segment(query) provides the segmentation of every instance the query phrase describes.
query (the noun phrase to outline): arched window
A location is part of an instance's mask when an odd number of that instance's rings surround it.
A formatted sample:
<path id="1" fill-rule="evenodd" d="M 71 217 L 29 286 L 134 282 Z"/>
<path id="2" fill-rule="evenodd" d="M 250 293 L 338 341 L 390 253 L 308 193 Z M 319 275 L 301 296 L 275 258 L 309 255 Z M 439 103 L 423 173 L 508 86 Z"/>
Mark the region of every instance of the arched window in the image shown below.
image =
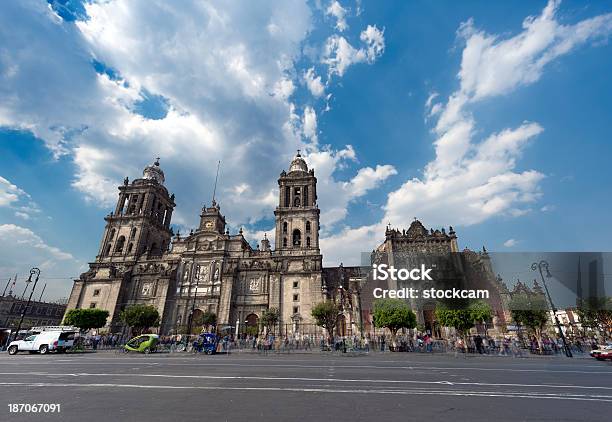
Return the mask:
<path id="1" fill-rule="evenodd" d="M 106 256 L 110 255 L 111 247 L 111 243 L 108 243 L 106 246 L 104 254 Z"/>
<path id="2" fill-rule="evenodd" d="M 127 252 L 129 255 L 132 251 L 133 247 L 133 243 L 130 242 L 128 246 Z"/>
<path id="3" fill-rule="evenodd" d="M 124 236 L 120 236 L 118 239 L 115 249 L 115 253 L 116 252 L 120 253 L 124 251 L 123 250 L 125 242 L 125 238 Z"/>
<path id="4" fill-rule="evenodd" d="M 301 246 L 301 233 L 299 229 L 295 229 L 293 232 L 292 240 L 293 238 L 292 245 L 295 246 Z"/>
<path id="5" fill-rule="evenodd" d="M 294 199 L 294 207 L 300 207 L 301 205 L 300 197 L 298 196 L 297 195 Z"/>
<path id="6" fill-rule="evenodd" d="M 310 237 L 307 237 L 306 240 L 306 246 L 309 247 L 311 246 L 311 241 Z"/>
<path id="7" fill-rule="evenodd" d="M 283 238 L 283 247 L 287 247 L 287 238 L 285 238 L 287 237 Z"/>
<path id="8" fill-rule="evenodd" d="M 307 221 L 306 224 L 306 233 L 310 233 L 311 231 L 311 225 L 310 221 Z"/>
<path id="9" fill-rule="evenodd" d="M 287 233 L 288 225 L 288 223 L 287 222 L 283 222 L 283 229 L 282 227 L 283 233 Z"/>
<path id="10" fill-rule="evenodd" d="M 137 230 L 136 228 L 132 228 L 130 236 L 130 240 L 133 240 L 135 238 Z"/>
<path id="11" fill-rule="evenodd" d="M 114 238 L 115 234 L 115 229 L 113 228 L 110 233 L 109 238 L 109 240 L 112 240 Z"/>

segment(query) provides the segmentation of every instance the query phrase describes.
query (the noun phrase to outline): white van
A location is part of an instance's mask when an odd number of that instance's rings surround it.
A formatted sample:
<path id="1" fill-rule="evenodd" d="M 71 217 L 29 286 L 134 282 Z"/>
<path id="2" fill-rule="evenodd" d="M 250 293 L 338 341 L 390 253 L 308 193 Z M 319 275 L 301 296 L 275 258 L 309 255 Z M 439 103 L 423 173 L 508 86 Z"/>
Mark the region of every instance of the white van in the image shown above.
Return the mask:
<path id="1" fill-rule="evenodd" d="M 32 329 L 33 334 L 28 335 L 25 339 L 13 341 L 8 345 L 8 354 L 14 355 L 21 351 L 27 351 L 31 353 L 38 352 L 41 354 L 46 354 L 50 351 L 55 351 L 58 353 L 62 353 L 73 346 L 76 335 L 78 331 L 71 327 L 58 327 L 58 329 L 49 329 L 45 327 L 35 327 L 38 329 Z"/>

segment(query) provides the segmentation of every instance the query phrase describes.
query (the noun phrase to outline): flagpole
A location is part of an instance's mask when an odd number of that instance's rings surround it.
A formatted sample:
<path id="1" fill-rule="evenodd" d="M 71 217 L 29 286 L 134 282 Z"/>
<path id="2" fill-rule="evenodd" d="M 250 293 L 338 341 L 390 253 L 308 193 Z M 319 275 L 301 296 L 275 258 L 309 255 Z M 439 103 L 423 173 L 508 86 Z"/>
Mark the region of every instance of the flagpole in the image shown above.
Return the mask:
<path id="1" fill-rule="evenodd" d="M 13 280 L 13 284 L 12 282 L 11 287 L 9 291 L 9 295 L 10 297 L 13 293 L 13 290 L 16 284 L 17 278 L 17 274 L 16 274 L 14 279 Z"/>
<path id="2" fill-rule="evenodd" d="M 42 299 L 44 292 L 46 288 L 47 283 L 45 283 L 39 299 L 39 302 L 42 302 Z"/>
<path id="3" fill-rule="evenodd" d="M 214 187 L 212 201 L 214 207 L 215 202 L 216 192 L 218 178 L 220 165 L 220 159 L 218 162 L 217 170 L 216 174 Z"/>
<path id="4" fill-rule="evenodd" d="M 11 282 L 11 278 L 10 277 L 5 287 L 3 292 L 2 297 L 4 297 L 8 288 L 8 287 Z"/>

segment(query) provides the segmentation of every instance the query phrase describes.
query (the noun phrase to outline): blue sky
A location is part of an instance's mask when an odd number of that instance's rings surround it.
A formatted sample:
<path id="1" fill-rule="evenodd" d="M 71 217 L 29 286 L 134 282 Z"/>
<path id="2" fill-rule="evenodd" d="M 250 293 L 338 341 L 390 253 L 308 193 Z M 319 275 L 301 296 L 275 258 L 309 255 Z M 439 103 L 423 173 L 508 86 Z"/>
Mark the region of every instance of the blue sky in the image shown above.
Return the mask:
<path id="1" fill-rule="evenodd" d="M 319 205 L 322 211 L 322 251 L 327 265 L 358 263 L 360 251 L 371 250 L 383 238 L 385 224 L 406 228 L 415 216 L 428 227 L 455 226 L 461 247 L 502 251 L 608 251 L 612 230 L 607 217 L 611 197 L 610 143 L 612 2 L 483 2 L 399 2 L 299 1 L 243 3 L 221 2 L 186 2 L 178 10 L 161 1 L 28 1 L 3 3 L 0 20 L 0 281 L 19 273 L 22 280 L 30 266 L 41 266 L 51 299 L 68 296 L 71 277 L 77 276 L 96 255 L 106 215 L 116 199 L 116 187 L 125 176 L 138 177 L 144 166 L 160 155 L 169 189 L 177 195 L 174 229 L 184 231 L 197 225 L 199 207 L 210 201 L 217 159 L 222 161 L 218 198 L 234 232 L 243 225 L 249 239 L 256 240 L 273 229 L 276 179 L 299 147 L 319 178 Z"/>

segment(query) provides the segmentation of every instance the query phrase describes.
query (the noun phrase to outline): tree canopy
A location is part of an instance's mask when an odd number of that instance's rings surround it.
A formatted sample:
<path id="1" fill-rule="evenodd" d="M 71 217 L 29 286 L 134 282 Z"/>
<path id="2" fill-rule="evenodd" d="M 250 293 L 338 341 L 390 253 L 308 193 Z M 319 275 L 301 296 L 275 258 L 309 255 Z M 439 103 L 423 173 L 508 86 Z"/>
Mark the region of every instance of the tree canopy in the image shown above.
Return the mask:
<path id="1" fill-rule="evenodd" d="M 120 313 L 120 317 L 121 321 L 131 328 L 137 333 L 141 333 L 151 327 L 159 326 L 159 314 L 157 310 L 154 306 L 141 304 L 137 304 L 135 305 L 130 305 Z"/>
<path id="2" fill-rule="evenodd" d="M 327 330 L 329 334 L 330 338 L 333 337 L 333 333 L 336 326 L 338 317 L 340 313 L 340 307 L 332 301 L 326 300 L 328 301 L 321 302 L 314 306 L 311 312 L 311 314 L 315 320 L 317 325 Z"/>
<path id="3" fill-rule="evenodd" d="M 208 311 L 203 313 L 193 321 L 195 325 L 207 327 L 216 325 L 217 321 L 217 315 L 213 312 L 208 312 Z"/>
<path id="4" fill-rule="evenodd" d="M 272 331 L 273 327 L 278 323 L 280 316 L 279 310 L 276 308 L 271 308 L 266 310 L 262 313 L 261 320 L 261 324 L 269 330 L 267 331 Z"/>
<path id="5" fill-rule="evenodd" d="M 94 309 L 70 309 L 66 314 L 62 324 L 77 327 L 82 331 L 86 331 L 90 329 L 97 329 L 102 327 L 106 324 L 109 314 L 107 310 L 92 308 Z"/>
<path id="6" fill-rule="evenodd" d="M 541 295 L 536 295 L 518 294 L 513 296 L 509 304 L 509 308 L 513 319 L 515 323 L 526 327 L 534 331 L 541 331 L 545 326 L 549 319 L 549 309 L 545 297 Z"/>
<path id="7" fill-rule="evenodd" d="M 395 335 L 399 329 L 404 328 L 412 329 L 416 327 L 416 316 L 405 301 L 400 299 L 379 299 L 374 302 L 373 311 L 373 321 L 375 326 L 389 329 L 394 340 Z"/>
<path id="8" fill-rule="evenodd" d="M 598 331 L 606 339 L 612 337 L 612 297 L 599 297 L 597 298 L 589 298 L 582 301 L 579 305 L 576 311 L 580 319 L 580 322 L 583 327 L 591 328 Z"/>
<path id="9" fill-rule="evenodd" d="M 492 316 L 492 312 L 491 308 L 487 303 L 480 301 L 464 302 L 452 307 L 443 304 L 439 304 L 435 311 L 436 319 L 442 326 L 449 327 L 453 327 L 463 335 L 477 323 L 489 320 Z"/>

